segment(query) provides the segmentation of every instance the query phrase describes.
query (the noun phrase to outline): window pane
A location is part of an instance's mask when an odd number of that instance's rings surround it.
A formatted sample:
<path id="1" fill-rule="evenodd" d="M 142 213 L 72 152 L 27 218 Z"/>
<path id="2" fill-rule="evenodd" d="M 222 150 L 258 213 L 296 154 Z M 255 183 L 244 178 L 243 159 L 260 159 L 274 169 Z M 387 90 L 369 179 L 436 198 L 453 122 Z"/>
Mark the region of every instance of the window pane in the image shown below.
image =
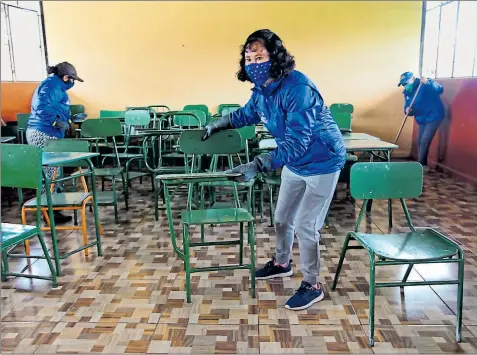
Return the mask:
<path id="1" fill-rule="evenodd" d="M 473 1 L 460 1 L 459 18 L 456 43 L 456 51 L 454 69 L 454 77 L 467 77 L 472 76 L 474 61 L 474 55 L 477 43 L 477 2 Z"/>
<path id="2" fill-rule="evenodd" d="M 41 28 L 39 24 L 38 13 L 11 7 L 10 6 L 9 12 L 12 37 L 16 81 L 42 81 L 46 75 L 45 60 L 40 38 Z"/>
<path id="3" fill-rule="evenodd" d="M 20 7 L 29 9 L 34 10 L 40 12 L 40 8 L 39 1 L 18 1 L 18 6 Z"/>
<path id="4" fill-rule="evenodd" d="M 7 25 L 4 6 L 1 4 L 1 46 L 0 50 L 1 54 L 1 81 L 13 81 L 12 69 L 11 65 L 9 45 L 8 40 Z"/>
<path id="5" fill-rule="evenodd" d="M 455 40 L 457 12 L 458 2 L 453 2 L 442 6 L 441 11 L 442 11 L 441 15 L 440 32 L 439 40 L 438 59 L 436 76 L 442 78 L 447 78 L 452 76 L 452 72 Z"/>
<path id="6" fill-rule="evenodd" d="M 424 76 L 434 78 L 436 73 L 435 74 L 436 67 L 438 43 L 439 23 L 439 19 L 440 9 L 436 8 L 431 10 L 426 13 L 426 23 L 424 43 L 423 67 L 422 73 Z"/>

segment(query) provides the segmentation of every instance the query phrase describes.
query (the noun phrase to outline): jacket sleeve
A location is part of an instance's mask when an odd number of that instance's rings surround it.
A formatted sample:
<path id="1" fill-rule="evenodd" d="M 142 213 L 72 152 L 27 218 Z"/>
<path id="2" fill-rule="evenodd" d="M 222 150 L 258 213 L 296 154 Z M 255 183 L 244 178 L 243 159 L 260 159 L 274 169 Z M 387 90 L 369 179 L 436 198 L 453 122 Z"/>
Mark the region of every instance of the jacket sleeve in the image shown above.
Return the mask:
<path id="1" fill-rule="evenodd" d="M 41 112 L 45 115 L 41 118 L 52 125 L 58 120 L 62 120 L 61 115 L 58 111 L 54 109 L 56 101 L 57 103 L 60 99 L 60 89 L 54 85 L 48 84 L 42 86 L 38 92 L 38 111 L 43 111 Z"/>
<path id="2" fill-rule="evenodd" d="M 428 85 L 435 91 L 439 94 L 439 95 L 443 93 L 444 89 L 443 86 L 436 81 L 432 79 L 428 79 Z"/>
<path id="3" fill-rule="evenodd" d="M 285 109 L 287 113 L 285 127 L 285 137 L 283 141 L 275 150 L 270 153 L 272 157 L 272 169 L 275 170 L 303 156 L 309 146 L 311 139 L 313 126 L 314 126 L 317 112 L 320 112 L 323 105 L 323 101 L 317 91 L 307 85 L 296 85 L 290 89 L 284 101 Z"/>
<path id="4" fill-rule="evenodd" d="M 404 96 L 404 114 L 406 114 L 406 110 L 409 106 L 413 98 L 413 96 Z M 412 108 L 408 116 L 414 116 L 414 113 Z"/>
<path id="5" fill-rule="evenodd" d="M 254 97 L 252 96 L 245 106 L 231 113 L 231 121 L 233 128 L 240 128 L 246 126 L 256 125 L 260 122 L 260 118 L 255 109 Z"/>

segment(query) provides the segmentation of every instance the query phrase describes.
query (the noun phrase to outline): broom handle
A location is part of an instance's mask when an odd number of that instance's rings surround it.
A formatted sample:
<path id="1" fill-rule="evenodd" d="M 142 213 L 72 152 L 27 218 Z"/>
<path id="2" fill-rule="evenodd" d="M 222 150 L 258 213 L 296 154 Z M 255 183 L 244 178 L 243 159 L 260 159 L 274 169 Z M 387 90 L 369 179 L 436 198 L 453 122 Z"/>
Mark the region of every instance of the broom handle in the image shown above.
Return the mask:
<path id="1" fill-rule="evenodd" d="M 404 117 L 403 122 L 397 135 L 394 141 L 394 144 L 397 144 L 399 138 L 402 132 L 407 120 L 409 113 L 406 113 Z M 410 112 L 418 94 L 422 85 L 422 82 L 420 82 L 415 94 L 408 108 L 410 109 L 408 111 Z"/>

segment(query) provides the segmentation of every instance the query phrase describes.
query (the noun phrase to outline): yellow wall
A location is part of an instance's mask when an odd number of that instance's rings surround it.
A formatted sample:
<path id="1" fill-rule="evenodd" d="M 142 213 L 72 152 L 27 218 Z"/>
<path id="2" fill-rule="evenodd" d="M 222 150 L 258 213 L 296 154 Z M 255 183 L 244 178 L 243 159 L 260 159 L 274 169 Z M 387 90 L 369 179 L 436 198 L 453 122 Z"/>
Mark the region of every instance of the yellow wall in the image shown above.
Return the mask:
<path id="1" fill-rule="evenodd" d="M 402 121 L 402 95 L 396 84 L 401 73 L 406 70 L 415 70 L 418 62 L 421 2 L 382 1 L 262 2 L 104 2 L 62 1 L 58 2 L 44 2 L 48 48 L 51 63 L 67 60 L 74 64 L 85 81 L 72 89 L 72 102 L 85 104 L 90 117 L 95 117 L 100 109 L 121 109 L 128 105 L 167 104 L 174 110 L 191 103 L 204 103 L 213 109 L 220 103 L 245 103 L 250 93 L 250 85 L 238 82 L 234 76 L 238 66 L 239 47 L 251 32 L 260 28 L 269 28 L 278 33 L 297 60 L 297 69 L 308 75 L 319 87 L 328 105 L 334 102 L 350 102 L 356 106 L 354 130 L 367 132 L 392 141 Z M 406 154 L 410 149 L 412 125 L 408 124 L 401 143 Z"/>

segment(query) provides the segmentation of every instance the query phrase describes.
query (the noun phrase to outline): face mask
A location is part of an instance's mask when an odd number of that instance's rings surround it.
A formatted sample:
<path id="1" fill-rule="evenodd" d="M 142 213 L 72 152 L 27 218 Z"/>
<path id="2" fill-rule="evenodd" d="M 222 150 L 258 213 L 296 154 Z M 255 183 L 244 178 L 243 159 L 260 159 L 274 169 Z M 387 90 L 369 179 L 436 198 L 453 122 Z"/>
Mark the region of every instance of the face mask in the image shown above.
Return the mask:
<path id="1" fill-rule="evenodd" d="M 405 90 L 409 92 L 411 92 L 413 88 L 413 83 L 408 83 L 410 84 L 405 85 Z"/>
<path id="2" fill-rule="evenodd" d="M 271 66 L 271 62 L 269 59 L 269 61 L 261 63 L 252 63 L 245 66 L 245 70 L 246 70 L 248 76 L 251 80 L 256 86 L 262 86 L 269 78 L 269 73 Z"/>
<path id="3" fill-rule="evenodd" d="M 68 90 L 72 88 L 75 84 L 74 80 L 72 83 L 69 79 L 68 81 L 64 82 L 63 80 L 63 83 L 65 90 Z"/>

